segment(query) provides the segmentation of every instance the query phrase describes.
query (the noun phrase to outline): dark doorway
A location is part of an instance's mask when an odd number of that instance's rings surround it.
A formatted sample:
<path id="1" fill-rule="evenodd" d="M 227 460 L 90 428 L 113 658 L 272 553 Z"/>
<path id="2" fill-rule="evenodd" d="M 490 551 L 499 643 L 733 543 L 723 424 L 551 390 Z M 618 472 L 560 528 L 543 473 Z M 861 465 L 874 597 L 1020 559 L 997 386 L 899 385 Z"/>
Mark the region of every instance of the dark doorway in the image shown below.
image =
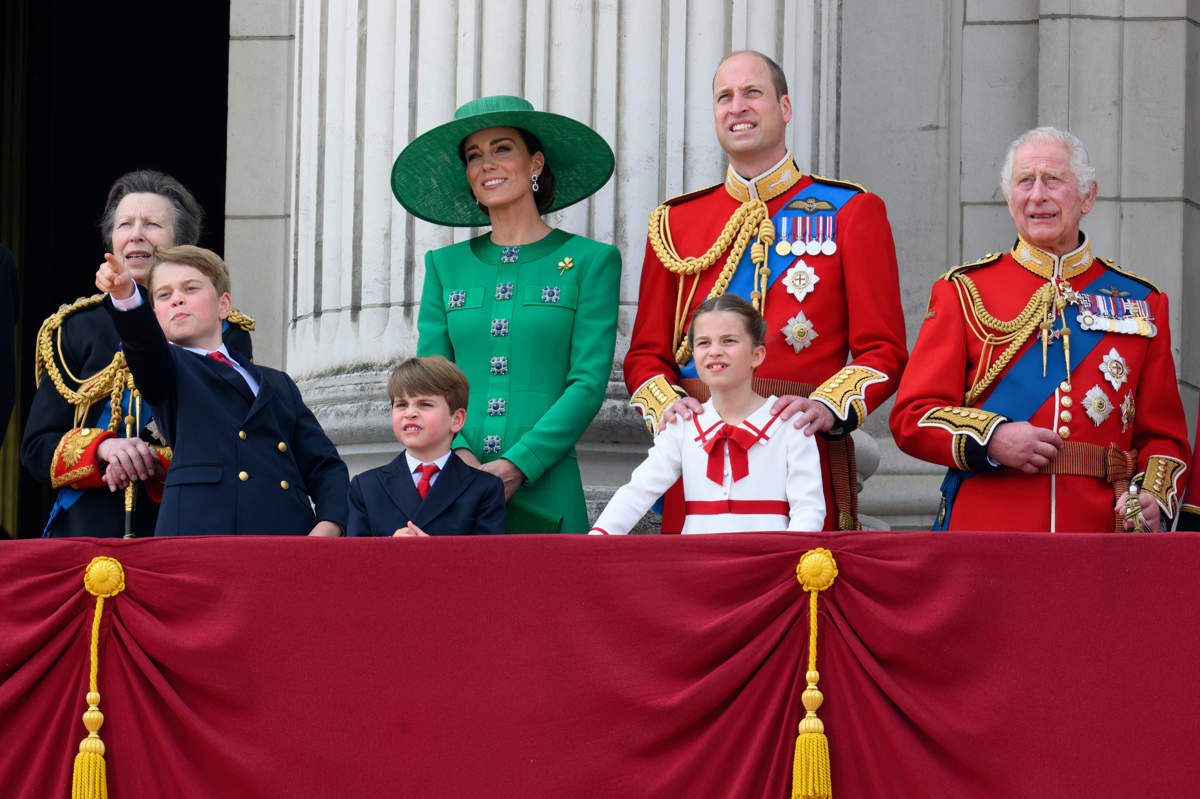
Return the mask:
<path id="1" fill-rule="evenodd" d="M 7 54 L 3 59 L 4 118 L 0 124 L 5 159 L 0 201 L 0 238 L 15 251 L 22 285 L 19 424 L 28 411 L 33 389 L 33 340 L 41 320 L 61 304 L 94 293 L 93 277 L 104 251 L 96 225 L 110 184 L 118 175 L 136 168 L 155 168 L 174 175 L 193 192 L 207 213 L 200 244 L 223 251 L 229 25 L 230 2 L 169 2 L 79 3 L 62 0 L 6 0 L 0 46 Z M 23 537 L 39 535 L 49 505 L 50 491 L 21 472 L 18 490 L 17 532 Z"/>

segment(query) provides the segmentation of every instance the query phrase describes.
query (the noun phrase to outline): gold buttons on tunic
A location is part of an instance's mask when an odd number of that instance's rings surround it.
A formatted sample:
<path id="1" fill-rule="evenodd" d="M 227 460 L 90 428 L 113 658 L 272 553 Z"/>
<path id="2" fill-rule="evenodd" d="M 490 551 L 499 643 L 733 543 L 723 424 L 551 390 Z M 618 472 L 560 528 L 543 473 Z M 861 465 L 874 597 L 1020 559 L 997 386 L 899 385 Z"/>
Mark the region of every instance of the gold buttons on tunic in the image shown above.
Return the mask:
<path id="1" fill-rule="evenodd" d="M 249 480 L 249 476 L 248 472 L 244 471 L 240 471 L 238 475 L 239 480 L 244 482 Z"/>
<path id="2" fill-rule="evenodd" d="M 1059 387 L 1062 392 L 1071 392 L 1071 387 L 1070 383 L 1065 380 L 1060 383 L 1060 387 Z"/>
<path id="3" fill-rule="evenodd" d="M 1071 412 L 1067 410 L 1060 411 L 1060 418 L 1062 422 L 1068 423 L 1072 421 L 1072 416 Z"/>
<path id="4" fill-rule="evenodd" d="M 1072 406 L 1073 402 L 1072 398 L 1068 396 L 1063 396 L 1060 401 L 1063 407 L 1068 408 Z"/>
<path id="5" fill-rule="evenodd" d="M 237 434 L 240 440 L 247 440 L 247 436 L 246 431 L 242 430 L 240 431 Z"/>
<path id="6" fill-rule="evenodd" d="M 277 444 L 277 449 L 282 453 L 287 451 L 287 446 L 285 442 L 281 441 Z"/>
<path id="7" fill-rule="evenodd" d="M 285 491 L 289 489 L 289 483 L 285 480 L 280 482 L 280 485 L 281 489 L 285 490 Z"/>
<path id="8" fill-rule="evenodd" d="M 1070 428 L 1063 424 L 1058 430 L 1058 434 L 1064 439 L 1070 437 Z"/>

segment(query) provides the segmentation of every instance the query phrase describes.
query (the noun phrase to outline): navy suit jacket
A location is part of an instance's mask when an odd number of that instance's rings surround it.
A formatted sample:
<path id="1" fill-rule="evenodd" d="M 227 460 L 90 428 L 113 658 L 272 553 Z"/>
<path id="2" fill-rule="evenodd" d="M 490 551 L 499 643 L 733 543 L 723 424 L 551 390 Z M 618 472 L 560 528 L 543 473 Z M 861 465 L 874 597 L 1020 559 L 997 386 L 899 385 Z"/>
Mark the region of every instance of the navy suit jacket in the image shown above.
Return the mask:
<path id="1" fill-rule="evenodd" d="M 166 477 L 155 535 L 219 534 L 307 534 L 318 519 L 332 521 L 346 529 L 348 470 L 288 374 L 255 364 L 238 352 L 230 353 L 261 384 L 256 397 L 239 373 L 226 365 L 167 343 L 142 287 L 143 304 L 134 310 L 120 311 L 105 303 L 121 336 L 127 360 L 138 387 L 175 454 Z"/>
<path id="2" fill-rule="evenodd" d="M 351 482 L 349 496 L 349 515 L 348 536 L 391 536 L 410 521 L 430 535 L 503 534 L 505 530 L 505 500 L 502 480 L 494 475 L 468 466 L 453 451 L 423 501 L 419 496 L 404 452 L 386 465 L 360 473 Z"/>

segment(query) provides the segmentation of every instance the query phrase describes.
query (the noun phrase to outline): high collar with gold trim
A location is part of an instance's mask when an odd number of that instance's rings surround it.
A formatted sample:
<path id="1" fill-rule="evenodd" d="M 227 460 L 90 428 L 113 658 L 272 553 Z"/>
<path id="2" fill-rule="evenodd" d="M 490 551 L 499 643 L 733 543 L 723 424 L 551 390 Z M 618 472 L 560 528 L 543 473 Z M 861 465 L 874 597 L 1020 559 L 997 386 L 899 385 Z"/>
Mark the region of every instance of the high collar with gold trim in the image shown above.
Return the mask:
<path id="1" fill-rule="evenodd" d="M 745 202 L 757 199 L 767 202 L 781 195 L 790 189 L 801 179 L 802 174 L 789 151 L 775 166 L 755 178 L 747 179 L 737 174 L 730 165 L 728 169 L 724 187 L 732 197 L 740 202 Z"/>
<path id="2" fill-rule="evenodd" d="M 1012 257 L 1022 266 L 1031 272 L 1047 280 L 1056 279 L 1070 279 L 1081 275 L 1095 262 L 1085 233 L 1082 244 L 1074 250 L 1061 256 L 1055 256 L 1027 242 L 1023 238 L 1019 237 L 1011 252 Z"/>

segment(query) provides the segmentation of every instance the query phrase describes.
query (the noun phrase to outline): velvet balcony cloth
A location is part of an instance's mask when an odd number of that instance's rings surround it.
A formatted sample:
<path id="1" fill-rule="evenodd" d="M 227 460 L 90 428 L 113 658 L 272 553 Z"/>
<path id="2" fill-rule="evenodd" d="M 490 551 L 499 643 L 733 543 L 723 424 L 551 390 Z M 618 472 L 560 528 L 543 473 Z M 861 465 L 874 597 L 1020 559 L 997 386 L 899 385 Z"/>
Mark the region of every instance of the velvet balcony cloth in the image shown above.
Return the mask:
<path id="1" fill-rule="evenodd" d="M 419 796 L 424 797 L 787 797 L 807 659 L 808 602 L 794 575 L 800 556 L 817 545 L 834 552 L 840 576 L 820 597 L 819 670 L 835 797 L 1172 797 L 1192 795 L 1200 781 L 1200 692 L 1197 688 L 1200 534 L 851 533 L 620 537 L 526 536 L 407 539 L 280 539 L 268 537 L 28 540 L 0 544 L 0 783 L 9 797 L 68 797 L 72 759 L 82 738 L 94 598 L 83 589 L 83 570 L 95 555 L 114 556 L 125 568 L 126 589 L 104 604 L 98 677 L 111 797 Z"/>

